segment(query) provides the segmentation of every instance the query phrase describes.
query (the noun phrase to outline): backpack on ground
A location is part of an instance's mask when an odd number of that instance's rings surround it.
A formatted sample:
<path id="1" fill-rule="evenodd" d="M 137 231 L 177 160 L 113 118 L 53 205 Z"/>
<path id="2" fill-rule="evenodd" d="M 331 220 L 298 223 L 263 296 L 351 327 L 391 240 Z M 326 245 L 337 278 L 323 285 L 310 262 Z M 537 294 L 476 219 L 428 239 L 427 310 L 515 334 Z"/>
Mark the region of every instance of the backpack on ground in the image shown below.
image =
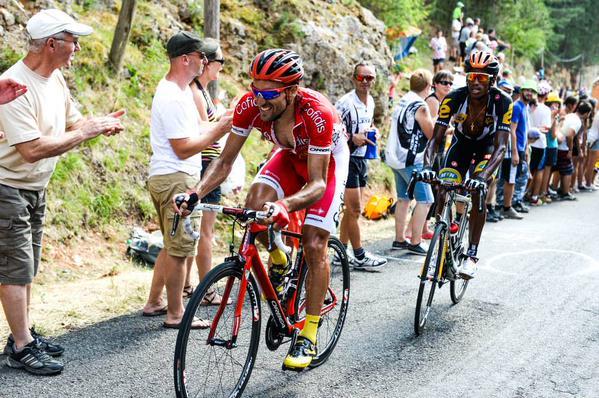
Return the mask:
<path id="1" fill-rule="evenodd" d="M 377 220 L 382 218 L 386 218 L 390 214 L 394 204 L 394 199 L 390 197 L 382 195 L 373 195 L 368 201 L 365 206 L 363 214 L 367 219 L 372 220 Z"/>
<path id="2" fill-rule="evenodd" d="M 133 229 L 127 242 L 126 254 L 133 259 L 142 263 L 148 266 L 153 266 L 160 251 L 163 247 L 163 237 L 160 230 L 154 231 L 153 233 L 149 233 L 142 229 L 137 227 Z"/>

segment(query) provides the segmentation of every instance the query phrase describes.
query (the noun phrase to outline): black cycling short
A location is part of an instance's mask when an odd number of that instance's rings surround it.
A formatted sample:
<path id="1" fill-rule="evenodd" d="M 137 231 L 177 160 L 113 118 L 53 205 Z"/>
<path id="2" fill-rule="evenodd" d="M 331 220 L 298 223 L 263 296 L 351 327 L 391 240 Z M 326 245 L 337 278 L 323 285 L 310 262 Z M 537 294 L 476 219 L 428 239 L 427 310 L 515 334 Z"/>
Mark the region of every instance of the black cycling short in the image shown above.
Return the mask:
<path id="1" fill-rule="evenodd" d="M 347 179 L 346 188 L 361 188 L 365 187 L 368 179 L 368 167 L 367 160 L 363 158 L 354 156 L 350 156 L 349 165 L 349 169 Z"/>
<path id="2" fill-rule="evenodd" d="M 220 186 L 219 186 L 202 198 L 202 203 L 215 204 L 219 204 L 221 200 L 221 190 Z M 210 164 L 214 159 L 206 158 L 202 158 L 202 166 L 201 175 L 203 178 L 205 172 Z"/>
<path id="3" fill-rule="evenodd" d="M 490 135 L 479 141 L 471 139 L 456 131 L 453 136 L 451 144 L 446 155 L 441 169 L 439 172 L 439 178 L 445 181 L 460 183 L 464 182 L 466 177 L 466 173 L 470 171 L 470 175 L 475 175 L 481 172 L 486 166 L 494 150 L 494 135 Z"/>

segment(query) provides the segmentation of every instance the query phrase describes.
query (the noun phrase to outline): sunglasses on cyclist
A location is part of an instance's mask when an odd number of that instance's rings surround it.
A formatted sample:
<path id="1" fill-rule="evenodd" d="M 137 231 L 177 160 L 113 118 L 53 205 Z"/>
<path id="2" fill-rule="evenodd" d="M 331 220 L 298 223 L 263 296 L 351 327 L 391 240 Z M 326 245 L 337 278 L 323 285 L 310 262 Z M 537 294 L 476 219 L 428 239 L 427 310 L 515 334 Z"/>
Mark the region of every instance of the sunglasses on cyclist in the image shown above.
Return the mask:
<path id="1" fill-rule="evenodd" d="M 264 90 L 261 90 L 257 89 L 253 84 L 249 87 L 256 98 L 261 98 L 268 101 L 268 100 L 272 100 L 278 98 L 284 91 L 293 86 L 293 85 L 284 87 Z"/>
<path id="2" fill-rule="evenodd" d="M 361 82 L 365 81 L 367 82 L 371 82 L 375 80 L 375 76 L 371 75 L 356 75 L 355 77 L 357 81 Z"/>
<path id="3" fill-rule="evenodd" d="M 467 79 L 469 82 L 473 82 L 477 79 L 480 83 L 485 84 L 489 82 L 492 76 L 488 74 L 484 73 L 470 72 L 471 73 L 467 73 Z"/>
<path id="4" fill-rule="evenodd" d="M 452 86 L 453 84 L 453 82 L 451 81 L 440 81 L 435 84 L 438 84 L 446 86 Z"/>
<path id="5" fill-rule="evenodd" d="M 217 62 L 221 64 L 222 65 L 226 64 L 225 63 L 225 59 L 223 58 L 221 59 L 215 59 L 208 62 Z"/>

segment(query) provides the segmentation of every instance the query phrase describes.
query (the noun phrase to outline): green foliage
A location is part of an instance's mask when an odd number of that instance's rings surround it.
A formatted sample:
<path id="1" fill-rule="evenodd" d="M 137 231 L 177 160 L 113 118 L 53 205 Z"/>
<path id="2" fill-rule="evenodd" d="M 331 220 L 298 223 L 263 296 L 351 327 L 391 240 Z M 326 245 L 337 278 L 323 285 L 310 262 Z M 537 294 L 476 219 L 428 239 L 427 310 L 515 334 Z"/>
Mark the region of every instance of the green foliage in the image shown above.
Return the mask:
<path id="1" fill-rule="evenodd" d="M 580 54 L 584 54 L 584 58 L 580 62 L 564 64 L 571 68 L 578 69 L 583 62 L 587 65 L 599 64 L 599 29 L 597 29 L 599 18 L 599 8 L 596 0 L 544 0 L 550 11 L 551 18 L 554 22 L 554 27 L 555 34 L 552 39 L 550 48 L 561 58 L 573 58 Z M 556 61 L 555 57 L 548 59 Z"/>
<path id="2" fill-rule="evenodd" d="M 543 48 L 547 48 L 548 43 L 553 33 L 553 27 L 548 8 L 543 0 L 461 0 L 465 4 L 464 13 L 465 17 L 481 18 L 481 26 L 486 30 L 492 28 L 496 29 L 499 37 L 512 45 L 515 55 L 524 59 L 533 60 L 538 58 Z M 432 4 L 431 21 L 434 26 L 439 26 L 449 33 L 453 9 L 457 1 L 434 0 Z"/>
<path id="3" fill-rule="evenodd" d="M 2 73 L 9 68 L 20 59 L 24 55 L 11 48 L 4 45 L 0 53 L 0 73 Z"/>
<path id="4" fill-rule="evenodd" d="M 429 12 L 429 8 L 424 0 L 358 0 L 363 6 L 370 9 L 378 18 L 382 19 L 389 28 L 394 28 L 405 29 L 411 26 L 421 26 L 425 21 Z"/>

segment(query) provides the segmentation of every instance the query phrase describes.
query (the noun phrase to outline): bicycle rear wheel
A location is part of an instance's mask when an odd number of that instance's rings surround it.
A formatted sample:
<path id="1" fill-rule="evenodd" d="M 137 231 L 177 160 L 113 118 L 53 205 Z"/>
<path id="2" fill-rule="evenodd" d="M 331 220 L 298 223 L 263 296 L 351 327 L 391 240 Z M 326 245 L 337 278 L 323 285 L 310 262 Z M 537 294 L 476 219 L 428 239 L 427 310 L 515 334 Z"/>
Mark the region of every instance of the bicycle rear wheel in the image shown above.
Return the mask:
<path id="1" fill-rule="evenodd" d="M 327 259 L 330 265 L 329 287 L 326 294 L 318 330 L 317 341 L 318 354 L 312 361 L 309 367 L 313 368 L 322 365 L 329 357 L 333 351 L 340 337 L 344 324 L 348 308 L 350 293 L 350 270 L 345 248 L 337 238 L 329 237 Z M 306 296 L 306 281 L 309 276 L 309 270 L 303 259 L 302 270 L 298 284 L 298 293 L 296 297 L 296 311 L 300 319 L 305 318 Z M 339 265 L 333 265 L 333 260 L 336 257 L 341 260 Z"/>
<path id="2" fill-rule="evenodd" d="M 261 318 L 258 286 L 250 273 L 244 299 L 240 325 L 236 341 L 232 341 L 234 314 L 239 296 L 239 291 L 241 284 L 242 266 L 234 260 L 222 264 L 211 270 L 197 288 L 187 306 L 177 337 L 174 362 L 174 378 L 177 397 L 239 397 L 243 393 L 251 374 L 255 361 L 258 348 Z M 220 305 L 204 305 L 216 298 L 226 296 L 226 290 L 231 304 L 224 306 L 214 330 L 214 337 L 209 339 L 210 329 L 192 330 L 191 326 L 195 318 L 214 321 L 219 311 Z"/>
<path id="3" fill-rule="evenodd" d="M 440 272 L 440 266 L 444 260 L 443 252 L 445 248 L 446 231 L 444 226 L 438 225 L 435 229 L 435 231 L 429 247 L 421 273 L 416 305 L 414 323 L 414 330 L 416 335 L 420 335 L 424 328 L 431 310 L 434 295 L 436 287 L 436 282 L 441 277 Z M 431 269 L 434 269 L 434 278 L 428 278 Z"/>

